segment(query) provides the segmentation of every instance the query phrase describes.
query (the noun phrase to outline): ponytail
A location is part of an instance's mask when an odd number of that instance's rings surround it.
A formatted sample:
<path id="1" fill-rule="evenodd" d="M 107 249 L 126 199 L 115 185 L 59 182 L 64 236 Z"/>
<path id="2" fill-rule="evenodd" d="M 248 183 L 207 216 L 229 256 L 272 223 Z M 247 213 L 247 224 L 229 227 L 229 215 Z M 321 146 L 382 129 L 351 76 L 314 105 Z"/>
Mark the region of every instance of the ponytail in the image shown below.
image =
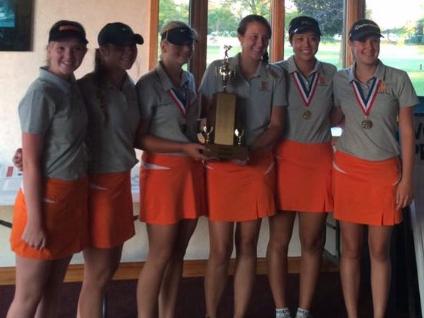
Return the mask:
<path id="1" fill-rule="evenodd" d="M 107 104 L 106 99 L 106 91 L 105 74 L 106 72 L 102 62 L 101 53 L 98 47 L 95 51 L 95 60 L 94 77 L 96 88 L 96 96 L 99 102 L 99 106 L 104 116 L 104 122 L 107 122 L 109 118 L 108 113 L 106 107 Z"/>

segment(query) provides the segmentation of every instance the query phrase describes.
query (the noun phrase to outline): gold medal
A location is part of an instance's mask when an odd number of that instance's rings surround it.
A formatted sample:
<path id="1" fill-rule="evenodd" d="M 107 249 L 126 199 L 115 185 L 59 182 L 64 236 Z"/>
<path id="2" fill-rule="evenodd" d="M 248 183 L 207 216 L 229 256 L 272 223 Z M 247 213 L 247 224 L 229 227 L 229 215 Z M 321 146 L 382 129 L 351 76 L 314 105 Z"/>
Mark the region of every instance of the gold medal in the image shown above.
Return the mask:
<path id="1" fill-rule="evenodd" d="M 312 114 L 311 111 L 307 110 L 303 113 L 303 116 L 302 114 L 303 119 L 307 120 L 310 119 Z"/>
<path id="2" fill-rule="evenodd" d="M 373 123 L 372 121 L 368 119 L 364 119 L 361 123 L 361 127 L 364 129 L 371 129 L 373 127 Z"/>
<path id="3" fill-rule="evenodd" d="M 205 144 L 206 142 L 206 140 L 202 133 L 198 133 L 197 136 L 198 141 L 202 144 Z"/>

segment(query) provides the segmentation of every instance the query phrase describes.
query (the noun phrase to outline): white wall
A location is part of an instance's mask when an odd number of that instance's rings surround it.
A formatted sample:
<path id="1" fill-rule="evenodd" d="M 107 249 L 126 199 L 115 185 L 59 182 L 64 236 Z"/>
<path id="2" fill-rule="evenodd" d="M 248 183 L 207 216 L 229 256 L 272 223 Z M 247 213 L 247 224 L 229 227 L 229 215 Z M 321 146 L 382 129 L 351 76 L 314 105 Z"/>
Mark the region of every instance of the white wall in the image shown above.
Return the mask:
<path id="1" fill-rule="evenodd" d="M 147 6 L 148 0 L 34 0 L 33 49 L 29 52 L 0 52 L 0 160 L 0 164 L 8 164 L 15 148 L 20 145 L 20 136 L 17 112 L 17 106 L 28 86 L 38 76 L 38 68 L 45 63 L 45 48 L 47 44 L 48 32 L 52 24 L 58 20 L 66 19 L 79 21 L 83 24 L 87 32 L 89 50 L 82 65 L 76 74 L 77 78 L 92 70 L 94 57 L 94 49 L 97 45 L 96 35 L 103 25 L 109 22 L 121 21 L 128 24 L 137 32 L 141 33 L 147 42 L 140 47 L 138 59 L 130 72 L 133 78 L 137 79 L 147 70 L 148 38 L 149 23 L 148 19 L 150 10 Z"/>
<path id="2" fill-rule="evenodd" d="M 137 79 L 148 70 L 148 62 L 147 58 L 149 43 L 149 20 L 150 8 L 146 7 L 149 0 L 34 0 L 35 4 L 33 38 L 33 50 L 29 52 L 0 52 L 0 165 L 9 165 L 14 151 L 20 144 L 20 133 L 17 112 L 17 105 L 31 82 L 37 77 L 39 67 L 43 65 L 45 60 L 45 48 L 47 44 L 48 32 L 52 24 L 58 20 L 63 19 L 75 20 L 81 22 L 86 29 L 89 42 L 89 50 L 82 65 L 76 74 L 77 78 L 92 70 L 94 57 L 94 49 L 97 45 L 96 36 L 102 26 L 109 22 L 120 21 L 128 24 L 137 32 L 141 33 L 145 40 L 145 44 L 139 48 L 139 57 L 130 72 L 133 79 Z M 137 235 L 126 243 L 123 255 L 123 261 L 135 261 L 144 260 L 147 252 L 147 241 L 144 225 L 136 221 Z M 208 254 L 208 232 L 206 219 L 202 217 L 193 237 L 187 253 L 187 259 L 206 259 Z M 0 266 L 14 266 L 14 255 L 10 252 L 8 240 L 10 230 L 0 225 Z M 259 256 L 264 257 L 268 238 L 268 226 L 266 220 L 262 226 L 261 235 L 258 247 Z M 290 255 L 299 256 L 299 245 L 296 226 L 293 242 L 290 248 Z M 0 219 L 10 219 L 11 208 L 0 208 Z M 78 254 L 73 260 L 77 263 L 81 262 L 81 258 Z"/>

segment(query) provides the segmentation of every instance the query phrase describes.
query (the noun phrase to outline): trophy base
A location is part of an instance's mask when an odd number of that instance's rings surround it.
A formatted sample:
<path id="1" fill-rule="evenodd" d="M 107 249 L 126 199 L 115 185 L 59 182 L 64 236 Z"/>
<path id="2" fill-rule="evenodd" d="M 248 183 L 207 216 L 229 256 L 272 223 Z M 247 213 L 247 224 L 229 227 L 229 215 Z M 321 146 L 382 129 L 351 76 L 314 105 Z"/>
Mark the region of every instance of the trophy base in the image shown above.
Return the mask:
<path id="1" fill-rule="evenodd" d="M 248 160 L 248 148 L 244 146 L 240 146 L 212 144 L 206 144 L 207 151 L 205 153 L 206 156 L 210 158 L 217 158 L 221 160 L 231 160 L 235 159 L 240 160 Z"/>

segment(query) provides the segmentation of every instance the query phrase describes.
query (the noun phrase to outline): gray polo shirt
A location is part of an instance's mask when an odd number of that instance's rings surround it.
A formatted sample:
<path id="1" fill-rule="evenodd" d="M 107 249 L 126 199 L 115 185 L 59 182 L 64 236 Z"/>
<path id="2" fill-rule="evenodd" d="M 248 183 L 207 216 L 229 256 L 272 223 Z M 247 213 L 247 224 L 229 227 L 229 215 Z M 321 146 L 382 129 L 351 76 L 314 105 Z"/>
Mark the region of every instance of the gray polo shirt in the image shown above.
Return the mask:
<path id="1" fill-rule="evenodd" d="M 190 72 L 183 71 L 181 82 L 178 87 L 174 86 L 160 62 L 155 69 L 141 77 L 136 86 L 139 101 L 141 109 L 142 120 L 148 124 L 148 130 L 150 134 L 176 142 L 192 142 L 196 141 L 197 120 L 199 117 L 199 105 L 195 87 L 194 77 Z"/>
<path id="2" fill-rule="evenodd" d="M 86 154 L 84 141 L 86 132 L 87 116 L 82 97 L 74 78 L 68 81 L 57 76 L 50 72 L 45 68 L 41 68 L 39 77 L 32 83 L 19 105 L 19 115 L 22 132 L 41 135 L 43 139 L 43 145 L 41 165 L 43 177 L 56 178 L 66 180 L 74 180 L 86 175 Z"/>
<path id="3" fill-rule="evenodd" d="M 317 61 L 314 68 L 306 78 L 302 74 L 298 69 L 293 56 L 285 61 L 277 62 L 275 65 L 282 68 L 287 74 L 288 82 L 288 98 L 287 119 L 285 127 L 284 137 L 291 140 L 303 143 L 322 143 L 331 141 L 331 131 L 329 114 L 333 106 L 333 85 L 332 81 L 336 71 L 336 67 L 327 63 Z"/>
<path id="4" fill-rule="evenodd" d="M 89 158 L 89 173 L 108 173 L 128 171 L 137 163 L 134 147 L 134 142 L 140 121 L 140 112 L 134 82 L 127 76 L 120 89 L 108 82 L 103 83 L 99 86 L 96 82 L 94 73 L 89 73 L 78 81 L 83 96 L 86 103 L 89 122 L 88 126 L 87 143 Z"/>
<path id="5" fill-rule="evenodd" d="M 352 82 L 355 81 L 361 88 L 364 96 L 368 96 L 372 82 L 372 78 L 368 83 L 362 84 L 355 77 L 355 64 L 350 68 L 339 71 L 334 78 L 334 84 L 335 106 L 340 107 L 345 116 L 345 123 L 342 135 L 338 140 L 336 144 L 336 149 L 343 152 L 368 160 L 383 160 L 400 155 L 400 148 L 397 138 L 398 124 L 397 120 L 399 113 L 400 107 L 411 107 L 419 103 L 414 89 L 407 73 L 401 70 L 386 66 L 380 60 L 373 78 L 382 82 L 376 92 L 375 100 L 367 119 L 372 120 L 372 128 L 368 129 L 364 129 L 360 124 L 366 117 L 361 108 L 354 91 Z"/>
<path id="6" fill-rule="evenodd" d="M 227 87 L 227 92 L 237 94 L 237 104 L 241 111 L 240 117 L 245 126 L 246 143 L 248 146 L 254 143 L 255 139 L 265 131 L 270 123 L 271 114 L 273 107 L 282 107 L 287 106 L 286 85 L 284 74 L 280 68 L 273 65 L 262 63 L 260 64 L 256 73 L 251 79 L 245 79 L 240 72 L 240 53 L 234 57 L 229 58 L 230 67 L 235 71 L 235 78 L 231 80 Z M 222 65 L 223 60 L 216 60 L 209 65 L 204 75 L 199 89 L 200 93 L 211 99 L 215 93 L 223 91 L 223 83 L 217 71 L 218 67 Z"/>

